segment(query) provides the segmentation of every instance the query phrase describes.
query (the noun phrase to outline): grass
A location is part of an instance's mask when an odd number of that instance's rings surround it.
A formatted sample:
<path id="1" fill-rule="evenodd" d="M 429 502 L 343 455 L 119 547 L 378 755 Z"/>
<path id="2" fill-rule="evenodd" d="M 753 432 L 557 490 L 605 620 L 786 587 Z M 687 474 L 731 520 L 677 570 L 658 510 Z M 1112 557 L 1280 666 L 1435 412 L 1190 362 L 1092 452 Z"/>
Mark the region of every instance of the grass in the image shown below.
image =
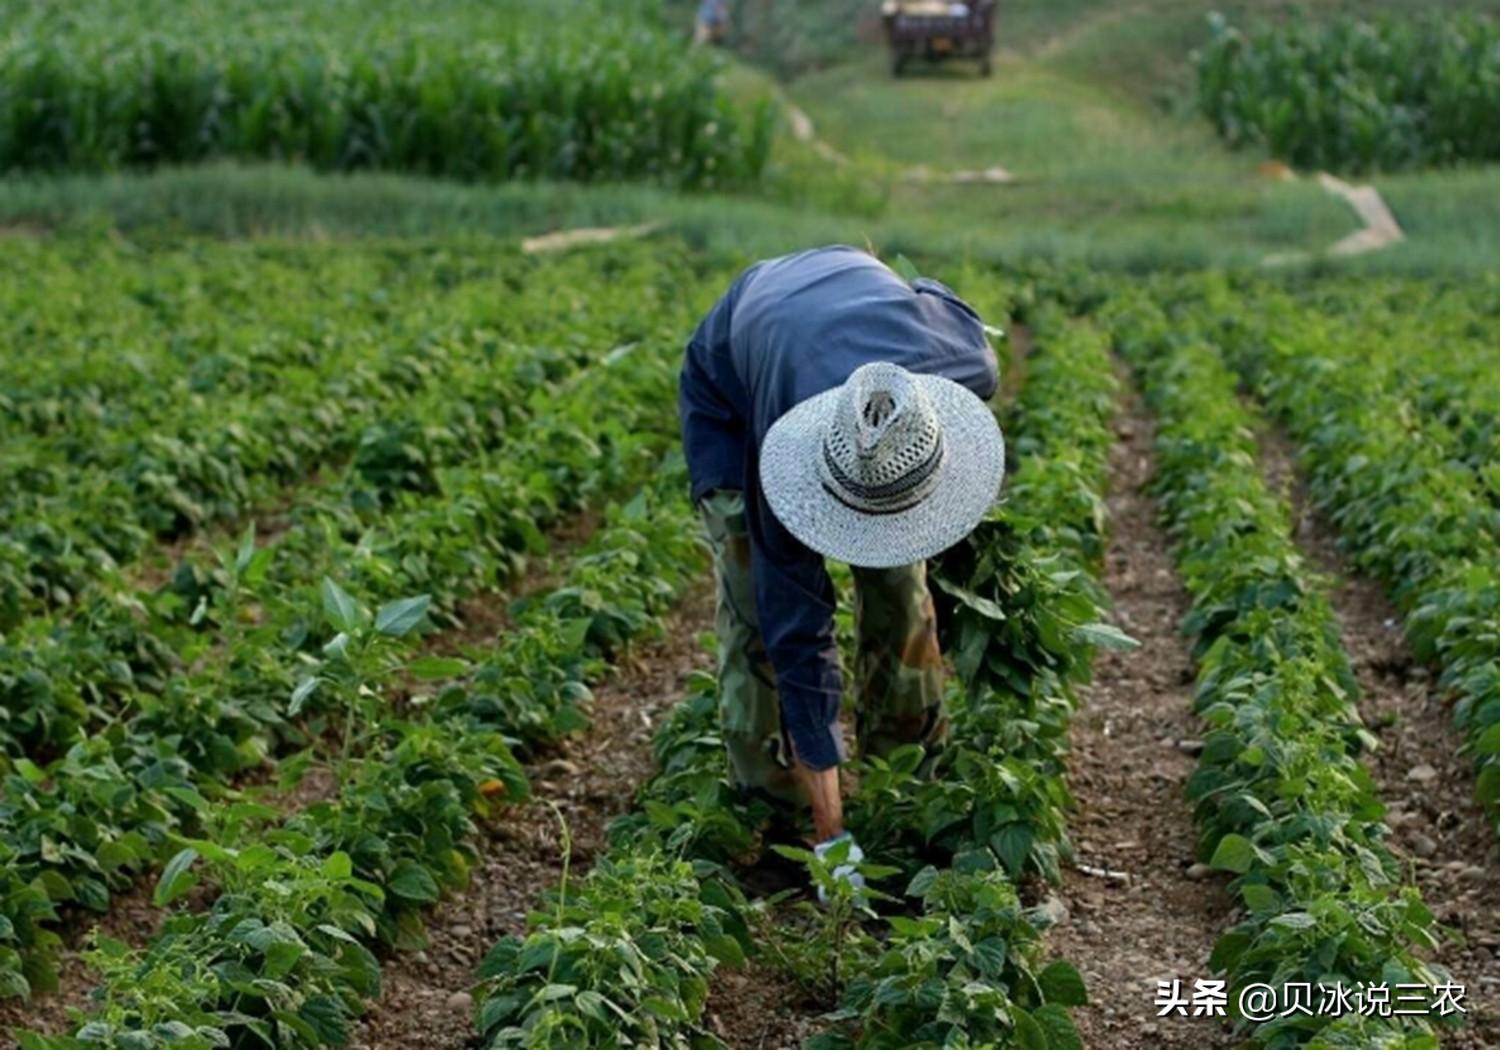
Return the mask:
<path id="1" fill-rule="evenodd" d="M 141 175 L 88 176 L 0 182 L 0 238 L 116 229 L 138 241 L 194 235 L 230 238 L 414 238 L 433 242 L 479 238 L 513 239 L 561 228 L 657 222 L 714 257 L 739 259 L 777 254 L 819 243 L 869 244 L 885 254 L 937 257 L 956 266 L 966 261 L 1004 264 L 1039 259 L 1141 273 L 1217 266 L 1256 267 L 1270 244 L 1295 242 L 1305 227 L 1295 209 L 1282 209 L 1241 229 L 1245 216 L 1220 215 L 1214 223 L 1169 220 L 1166 210 L 1115 218 L 1105 237 L 1084 222 L 1072 228 L 1039 219 L 991 225 L 974 221 L 975 205 L 904 213 L 899 207 L 879 217 L 833 212 L 744 197 L 675 194 L 651 187 L 544 184 L 463 185 L 392 175 L 368 174 L 326 176 L 288 167 L 216 165 Z M 1358 262 L 1358 268 L 1402 272 L 1486 272 L 1494 255 L 1455 259 L 1409 250 L 1410 245 Z M 1347 221 L 1342 208 L 1307 186 L 1306 222 Z M 933 193 L 989 193 L 994 188 L 954 187 Z M 1228 235 L 1255 233 L 1260 243 Z"/>
<path id="2" fill-rule="evenodd" d="M 1358 11 L 1368 15 L 1405 10 L 1402 0 L 1224 0 L 1216 5 L 1195 0 L 1014 0 L 1001 8 L 999 60 L 992 80 L 979 79 L 965 63 L 936 67 L 897 81 L 887 75 L 883 49 L 874 45 L 849 63 L 800 78 L 788 91 L 813 117 L 822 136 L 887 181 L 890 214 L 926 217 L 935 228 L 963 217 L 969 242 L 998 242 L 1013 250 L 1129 267 L 1256 264 L 1268 256 L 1296 252 L 1316 254 L 1358 227 L 1351 210 L 1307 180 L 1284 182 L 1263 177 L 1264 153 L 1228 150 L 1192 107 L 1190 52 L 1207 38 L 1207 13 L 1217 7 L 1233 19 L 1280 17 L 1291 11 Z M 1413 239 L 1384 258 L 1337 264 L 1360 269 L 1481 272 L 1491 267 L 1500 226 L 1500 170 L 1379 180 Z M 1004 166 L 1018 177 L 1010 187 L 902 183 L 901 172 L 915 165 L 952 169 Z M 1443 8 L 1500 12 L 1500 0 L 1435 0 Z"/>
<path id="3" fill-rule="evenodd" d="M 999 260 L 1038 256 L 1116 269 L 1256 267 L 1269 255 L 1316 254 L 1357 227 L 1351 210 L 1307 180 L 1286 183 L 1261 176 L 1262 155 L 1227 150 L 1188 106 L 1189 51 L 1205 37 L 1208 9 L 1275 16 L 1295 6 L 1288 0 L 1010 0 L 1001 9 L 1001 49 L 994 77 L 983 81 L 965 63 L 892 80 L 879 42 L 863 44 L 850 60 L 782 86 L 743 64 L 731 65 L 727 83 L 738 98 L 782 92 L 812 114 L 820 137 L 854 160 L 842 167 L 784 133 L 774 145 L 769 182 L 756 197 L 669 193 L 628 184 L 586 188 L 548 183 L 467 187 L 380 175 L 319 178 L 291 168 L 219 166 L 150 176 L 0 182 L 0 223 L 27 228 L 106 222 L 134 231 L 156 227 L 226 236 L 517 236 L 572 226 L 662 221 L 696 243 L 744 256 L 771 254 L 819 242 L 839 241 L 930 255 Z M 1320 266 L 1405 272 L 1481 272 L 1492 269 L 1500 223 L 1500 169 L 1377 180 L 1412 240 L 1377 257 Z M 1002 165 L 1018 177 L 1011 186 L 911 182 L 911 170 L 921 164 L 939 172 Z M 1304 9 L 1396 10 L 1402 0 L 1300 0 Z M 1500 0 L 1434 0 L 1449 7 L 1500 11 Z"/>
<path id="4" fill-rule="evenodd" d="M 891 180 L 890 212 L 926 216 L 936 225 L 963 219 L 977 238 L 1028 244 L 1052 254 L 1114 256 L 1174 266 L 1184 261 L 1231 264 L 1292 250 L 1316 251 L 1355 229 L 1353 216 L 1312 185 L 1267 180 L 1258 173 L 1258 158 L 1228 153 L 1203 123 L 1172 118 L 1031 61 L 1008 55 L 988 81 L 957 65 L 897 81 L 884 74 L 880 55 L 801 79 L 791 89 L 828 141 Z M 1017 176 L 1015 185 L 959 185 L 903 182 L 903 172 L 917 165 L 943 170 L 987 168 L 1001 165 Z"/>

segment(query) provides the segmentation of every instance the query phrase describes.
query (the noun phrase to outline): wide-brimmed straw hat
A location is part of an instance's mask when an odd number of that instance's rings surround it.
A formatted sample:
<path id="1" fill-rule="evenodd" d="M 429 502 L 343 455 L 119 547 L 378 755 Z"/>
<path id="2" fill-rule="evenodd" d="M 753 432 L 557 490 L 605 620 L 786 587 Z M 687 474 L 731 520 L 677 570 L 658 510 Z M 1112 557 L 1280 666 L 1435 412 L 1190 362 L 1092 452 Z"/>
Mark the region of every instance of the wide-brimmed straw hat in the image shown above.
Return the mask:
<path id="1" fill-rule="evenodd" d="M 967 388 L 944 377 L 914 374 L 893 363 L 877 362 L 859 367 L 843 385 L 802 401 L 778 419 L 767 433 L 760 453 L 760 483 L 775 516 L 802 544 L 827 557 L 861 567 L 882 568 L 913 564 L 943 551 L 972 531 L 996 499 L 1004 474 L 1004 444 L 1000 428 L 986 404 Z"/>

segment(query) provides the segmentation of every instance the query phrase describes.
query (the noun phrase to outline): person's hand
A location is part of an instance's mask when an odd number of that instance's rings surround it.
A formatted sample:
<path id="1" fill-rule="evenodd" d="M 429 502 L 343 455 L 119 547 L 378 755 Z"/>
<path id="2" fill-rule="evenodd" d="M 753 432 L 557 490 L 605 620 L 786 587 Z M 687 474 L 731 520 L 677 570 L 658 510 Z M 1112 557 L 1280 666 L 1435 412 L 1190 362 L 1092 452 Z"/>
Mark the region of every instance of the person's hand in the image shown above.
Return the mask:
<path id="1" fill-rule="evenodd" d="M 837 848 L 847 843 L 847 849 L 833 870 L 832 875 L 835 880 L 848 884 L 853 890 L 856 897 L 862 896 L 865 886 L 864 878 L 855 866 L 864 860 L 864 854 L 849 832 L 847 831 L 814 846 L 814 854 L 820 860 L 824 860 Z M 825 905 L 829 902 L 826 888 L 820 884 L 817 891 L 819 903 Z"/>
<path id="2" fill-rule="evenodd" d="M 840 790 L 839 768 L 835 767 L 819 771 L 813 771 L 799 762 L 794 767 L 794 772 L 806 796 L 812 811 L 814 831 L 818 841 L 829 841 L 835 839 L 844 832 L 842 801 Z"/>

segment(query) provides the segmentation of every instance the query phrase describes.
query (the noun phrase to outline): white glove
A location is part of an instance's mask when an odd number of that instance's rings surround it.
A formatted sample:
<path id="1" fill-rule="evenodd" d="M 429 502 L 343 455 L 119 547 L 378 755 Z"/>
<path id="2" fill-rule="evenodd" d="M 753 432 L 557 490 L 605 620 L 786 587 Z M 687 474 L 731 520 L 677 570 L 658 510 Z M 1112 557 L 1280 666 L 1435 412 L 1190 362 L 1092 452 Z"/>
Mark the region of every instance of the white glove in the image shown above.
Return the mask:
<path id="1" fill-rule="evenodd" d="M 845 861 L 833 870 L 832 874 L 835 879 L 846 882 L 854 889 L 857 896 L 862 894 L 865 884 L 864 876 L 858 872 L 855 865 L 864 860 L 864 854 L 849 832 L 845 832 L 815 846 L 814 853 L 821 861 L 836 845 L 847 841 L 849 845 Z M 817 892 L 819 903 L 823 905 L 828 904 L 826 889 L 820 885 Z"/>

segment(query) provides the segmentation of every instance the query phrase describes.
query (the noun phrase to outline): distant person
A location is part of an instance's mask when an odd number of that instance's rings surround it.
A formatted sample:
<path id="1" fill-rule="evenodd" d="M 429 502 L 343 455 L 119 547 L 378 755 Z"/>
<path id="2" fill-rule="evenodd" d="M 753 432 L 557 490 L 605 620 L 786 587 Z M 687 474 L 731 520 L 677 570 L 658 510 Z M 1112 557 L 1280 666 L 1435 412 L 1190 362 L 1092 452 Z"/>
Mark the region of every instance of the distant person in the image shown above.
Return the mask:
<path id="1" fill-rule="evenodd" d="M 728 0 L 700 0 L 694 39 L 695 45 L 714 44 L 722 44 L 727 33 L 728 23 Z"/>
<path id="2" fill-rule="evenodd" d="M 986 401 L 997 389 L 997 364 L 978 314 L 944 285 L 922 277 L 909 283 L 869 254 L 847 247 L 827 247 L 758 263 L 740 275 L 698 326 L 687 347 L 680 385 L 681 432 L 692 484 L 713 549 L 718 584 L 717 621 L 721 723 L 734 785 L 781 803 L 810 804 L 819 855 L 846 836 L 837 767 L 847 758 L 839 724 L 842 683 L 834 631 L 835 593 L 823 560 L 828 557 L 853 565 L 858 639 L 855 666 L 859 747 L 880 756 L 903 744 L 922 744 L 933 757 L 944 744 L 943 667 L 925 561 L 970 533 L 996 499 L 1003 473 L 1003 437 Z M 858 883 L 858 873 L 840 867 L 838 874 Z M 851 842 L 850 859 L 863 859 Z"/>

